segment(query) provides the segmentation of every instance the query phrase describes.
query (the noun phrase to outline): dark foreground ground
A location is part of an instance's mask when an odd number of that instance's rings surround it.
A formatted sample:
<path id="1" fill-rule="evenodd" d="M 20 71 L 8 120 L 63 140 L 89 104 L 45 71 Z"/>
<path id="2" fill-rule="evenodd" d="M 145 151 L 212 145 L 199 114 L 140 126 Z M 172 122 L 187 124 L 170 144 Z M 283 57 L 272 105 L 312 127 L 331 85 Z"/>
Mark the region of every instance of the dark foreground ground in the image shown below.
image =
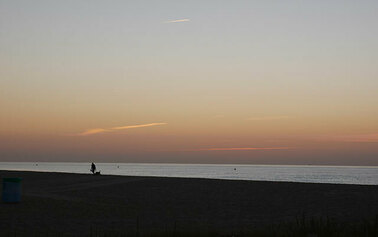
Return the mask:
<path id="1" fill-rule="evenodd" d="M 203 234 L 203 236 L 217 233 L 221 235 L 242 235 L 251 231 L 268 231 L 280 226 L 291 226 L 295 224 L 299 229 L 306 225 L 335 226 L 342 228 L 360 223 L 370 223 L 367 227 L 363 224 L 362 229 L 370 228 L 365 236 L 375 236 L 378 232 L 374 232 L 378 225 L 378 186 L 319 184 L 314 184 L 279 182 L 237 181 L 182 178 L 134 177 L 118 176 L 100 176 L 73 174 L 5 171 L 0 171 L 0 177 L 22 177 L 23 193 L 22 202 L 18 204 L 0 204 L 0 236 L 143 236 L 158 232 L 162 236 L 182 236 Z M 312 234 L 307 236 L 322 236 Z"/>

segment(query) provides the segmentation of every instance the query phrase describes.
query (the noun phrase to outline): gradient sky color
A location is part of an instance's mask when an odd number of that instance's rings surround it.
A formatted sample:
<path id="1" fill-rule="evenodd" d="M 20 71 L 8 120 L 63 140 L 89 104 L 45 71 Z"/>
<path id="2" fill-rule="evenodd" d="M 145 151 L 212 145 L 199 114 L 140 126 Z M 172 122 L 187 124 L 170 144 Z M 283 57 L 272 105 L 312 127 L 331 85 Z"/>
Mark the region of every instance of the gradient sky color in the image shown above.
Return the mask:
<path id="1" fill-rule="evenodd" d="M 205 1 L 116 1 L 52 1 L 0 0 L 0 161 L 71 161 L 136 162 L 217 163 L 284 164 L 378 165 L 378 1 L 357 1 Z"/>

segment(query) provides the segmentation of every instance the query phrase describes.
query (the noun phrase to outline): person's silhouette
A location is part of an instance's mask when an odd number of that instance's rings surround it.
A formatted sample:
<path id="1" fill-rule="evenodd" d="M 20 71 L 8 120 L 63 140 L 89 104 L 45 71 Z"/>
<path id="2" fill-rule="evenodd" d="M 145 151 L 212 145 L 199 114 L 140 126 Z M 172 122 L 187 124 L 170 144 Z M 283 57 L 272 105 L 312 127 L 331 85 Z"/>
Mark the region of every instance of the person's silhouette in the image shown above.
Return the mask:
<path id="1" fill-rule="evenodd" d="M 94 174 L 95 174 L 96 169 L 96 165 L 92 162 L 90 171 Z"/>

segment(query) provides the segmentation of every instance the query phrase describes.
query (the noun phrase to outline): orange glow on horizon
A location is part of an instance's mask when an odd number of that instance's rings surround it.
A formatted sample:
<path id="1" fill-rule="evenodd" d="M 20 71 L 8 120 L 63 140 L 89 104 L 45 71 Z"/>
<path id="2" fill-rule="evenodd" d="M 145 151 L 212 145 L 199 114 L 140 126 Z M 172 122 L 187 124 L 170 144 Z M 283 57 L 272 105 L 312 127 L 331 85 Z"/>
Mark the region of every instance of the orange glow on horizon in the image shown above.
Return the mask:
<path id="1" fill-rule="evenodd" d="M 295 149 L 291 147 L 238 147 L 236 148 L 212 148 L 198 149 L 193 151 L 240 151 L 257 150 L 284 150 Z"/>

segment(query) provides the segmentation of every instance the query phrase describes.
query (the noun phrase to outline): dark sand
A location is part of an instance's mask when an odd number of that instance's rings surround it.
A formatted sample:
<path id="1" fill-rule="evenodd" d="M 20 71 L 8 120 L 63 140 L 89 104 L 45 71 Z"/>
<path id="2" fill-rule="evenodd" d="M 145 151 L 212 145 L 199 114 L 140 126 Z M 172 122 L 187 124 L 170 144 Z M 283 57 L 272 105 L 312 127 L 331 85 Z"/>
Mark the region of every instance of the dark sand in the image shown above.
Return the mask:
<path id="1" fill-rule="evenodd" d="M 27 172 L 0 171 L 0 177 L 22 177 L 23 193 L 22 202 L 18 204 L 0 204 L 0 236 L 15 232 L 20 236 L 32 236 L 36 233 L 49 234 L 59 233 L 63 236 L 75 235 L 80 236 L 89 235 L 91 229 L 103 233 L 133 233 L 138 229 L 141 234 L 151 232 L 171 230 L 175 228 L 180 231 L 193 230 L 215 230 L 226 233 L 264 227 L 272 224 L 294 221 L 304 213 L 308 217 L 329 217 L 341 223 L 351 223 L 374 218 L 378 213 L 378 186 L 322 184 L 252 181 L 236 181 L 182 178 L 173 178 L 81 175 L 76 174 Z"/>

